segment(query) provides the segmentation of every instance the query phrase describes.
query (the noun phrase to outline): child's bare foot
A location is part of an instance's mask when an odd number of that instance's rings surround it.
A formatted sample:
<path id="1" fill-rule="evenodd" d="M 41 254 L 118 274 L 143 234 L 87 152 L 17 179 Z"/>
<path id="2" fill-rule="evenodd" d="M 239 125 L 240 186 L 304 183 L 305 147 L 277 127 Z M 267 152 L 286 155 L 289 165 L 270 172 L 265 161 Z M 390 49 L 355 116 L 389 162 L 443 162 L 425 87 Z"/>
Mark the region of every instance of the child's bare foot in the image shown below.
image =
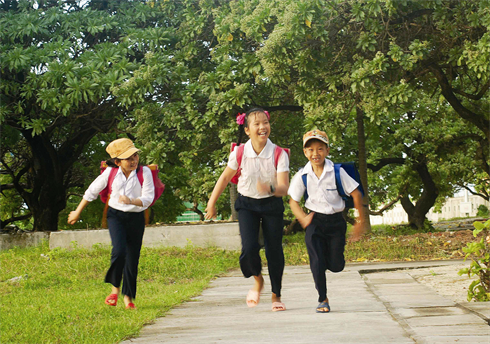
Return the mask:
<path id="1" fill-rule="evenodd" d="M 261 274 L 258 276 L 254 276 L 255 282 L 254 286 L 250 289 L 247 295 L 246 302 L 248 307 L 254 307 L 258 305 L 260 298 L 260 294 L 263 288 L 264 282 L 263 276 Z"/>
<path id="2" fill-rule="evenodd" d="M 275 295 L 277 294 L 273 293 L 272 294 L 272 310 L 273 312 L 280 311 L 285 311 L 286 309 L 285 304 L 281 302 L 281 298 Z"/>

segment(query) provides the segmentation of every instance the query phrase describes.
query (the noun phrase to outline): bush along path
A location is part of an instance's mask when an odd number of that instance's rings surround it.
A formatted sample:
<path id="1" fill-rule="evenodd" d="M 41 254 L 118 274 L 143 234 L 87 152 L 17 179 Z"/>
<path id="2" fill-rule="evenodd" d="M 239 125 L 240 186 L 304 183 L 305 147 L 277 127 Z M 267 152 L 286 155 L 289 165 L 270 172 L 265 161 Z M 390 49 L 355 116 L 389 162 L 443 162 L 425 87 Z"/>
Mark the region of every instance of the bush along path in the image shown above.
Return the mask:
<path id="1" fill-rule="evenodd" d="M 471 283 L 468 289 L 468 301 L 474 300 L 477 301 L 490 301 L 490 224 L 490 220 L 483 223 L 478 221 L 474 222 L 474 226 L 473 235 L 476 240 L 467 244 L 467 246 L 462 250 L 466 253 L 465 260 L 471 257 L 471 262 L 470 267 L 460 270 L 459 275 L 468 274 L 469 277 L 476 276 L 479 278 Z"/>

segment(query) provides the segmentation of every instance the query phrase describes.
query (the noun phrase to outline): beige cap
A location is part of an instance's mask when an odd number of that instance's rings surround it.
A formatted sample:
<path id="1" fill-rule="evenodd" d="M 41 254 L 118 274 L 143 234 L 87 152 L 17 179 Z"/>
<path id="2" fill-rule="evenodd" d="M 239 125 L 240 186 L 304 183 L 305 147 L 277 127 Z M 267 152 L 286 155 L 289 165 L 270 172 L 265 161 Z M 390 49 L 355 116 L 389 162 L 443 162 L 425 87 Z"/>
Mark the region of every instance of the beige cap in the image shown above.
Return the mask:
<path id="1" fill-rule="evenodd" d="M 316 139 L 321 141 L 324 142 L 329 148 L 329 140 L 327 134 L 324 132 L 316 129 L 311 131 L 310 131 L 303 135 L 303 147 L 305 147 L 306 142 L 312 139 Z"/>
<path id="2" fill-rule="evenodd" d="M 135 147 L 133 142 L 129 139 L 125 138 L 121 138 L 113 141 L 107 146 L 106 151 L 110 154 L 111 158 L 126 159 L 130 157 L 135 153 L 141 151 Z"/>

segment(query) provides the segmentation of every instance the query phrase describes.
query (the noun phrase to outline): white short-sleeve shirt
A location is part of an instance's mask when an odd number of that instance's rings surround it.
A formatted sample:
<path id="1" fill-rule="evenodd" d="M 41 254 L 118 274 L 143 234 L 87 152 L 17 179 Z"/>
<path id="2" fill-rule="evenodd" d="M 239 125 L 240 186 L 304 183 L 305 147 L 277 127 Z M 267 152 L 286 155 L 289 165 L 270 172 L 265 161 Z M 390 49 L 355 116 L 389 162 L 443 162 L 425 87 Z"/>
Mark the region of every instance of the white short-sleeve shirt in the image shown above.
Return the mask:
<path id="1" fill-rule="evenodd" d="M 285 172 L 289 172 L 289 161 L 288 154 L 283 150 L 279 157 L 276 171 L 274 160 L 275 145 L 268 139 L 266 145 L 262 151 L 257 155 L 254 150 L 250 139 L 246 142 L 241 163 L 241 173 L 237 187 L 238 192 L 244 196 L 258 199 L 263 198 L 270 197 L 270 195 L 259 194 L 256 187 L 258 179 L 264 183 L 274 183 L 276 179 L 276 173 Z M 236 156 L 237 147 L 229 154 L 228 167 L 234 170 L 238 170 L 238 164 Z"/>
<path id="2" fill-rule="evenodd" d="M 127 179 L 121 169 L 119 167 L 112 184 L 112 192 L 109 201 L 109 207 L 126 212 L 139 212 L 143 211 L 149 207 L 153 201 L 154 197 L 154 184 L 151 170 L 146 166 L 142 166 L 143 170 L 143 185 L 139 182 L 136 171 L 132 171 Z M 111 168 L 106 168 L 104 172 L 97 177 L 90 185 L 83 196 L 84 199 L 90 202 L 96 199 L 101 191 L 107 186 Z M 119 202 L 119 195 L 124 195 L 132 199 L 139 198 L 142 202 L 143 206 L 142 207 L 130 204 L 124 204 Z"/>
<path id="3" fill-rule="evenodd" d="M 288 193 L 295 201 L 299 202 L 304 195 L 305 187 L 302 179 L 302 175 L 307 174 L 307 186 L 308 198 L 305 203 L 305 207 L 311 211 L 326 214 L 332 214 L 342 212 L 345 207 L 345 202 L 338 193 L 335 180 L 334 163 L 326 158 L 323 173 L 319 179 L 315 174 L 309 161 L 304 168 L 297 172 L 291 181 Z M 353 178 L 348 175 L 342 167 L 340 171 L 341 182 L 345 192 L 348 196 L 360 185 Z"/>

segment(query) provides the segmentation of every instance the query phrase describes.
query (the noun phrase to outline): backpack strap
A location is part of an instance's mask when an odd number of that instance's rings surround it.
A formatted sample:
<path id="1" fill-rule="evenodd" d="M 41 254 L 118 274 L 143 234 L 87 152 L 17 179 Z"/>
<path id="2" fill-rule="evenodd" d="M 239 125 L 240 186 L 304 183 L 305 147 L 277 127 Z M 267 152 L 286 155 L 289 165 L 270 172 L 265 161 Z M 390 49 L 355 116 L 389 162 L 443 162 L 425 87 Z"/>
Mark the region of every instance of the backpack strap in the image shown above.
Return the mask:
<path id="1" fill-rule="evenodd" d="M 342 166 L 343 165 L 339 163 L 335 163 L 337 164 L 334 164 L 335 178 L 337 189 L 339 194 L 342 198 L 346 197 L 346 195 L 342 185 L 340 174 L 340 169 Z"/>
<path id="2" fill-rule="evenodd" d="M 107 214 L 109 205 L 109 201 L 111 196 L 112 190 L 112 184 L 118 171 L 118 168 L 111 167 L 110 173 L 109 174 L 107 187 L 108 189 L 107 200 L 106 200 L 103 212 L 102 221 L 102 225 L 101 223 L 102 228 L 108 228 L 107 223 Z"/>
<path id="3" fill-rule="evenodd" d="M 305 187 L 304 197 L 305 201 L 307 200 L 309 196 L 308 197 L 307 186 L 307 174 L 302 174 L 302 180 Z"/>
<path id="4" fill-rule="evenodd" d="M 277 170 L 278 162 L 280 156 L 282 152 L 282 148 L 277 145 L 275 146 L 274 155 L 274 165 L 276 170 Z"/>
<path id="5" fill-rule="evenodd" d="M 236 156 L 237 161 L 238 165 L 238 170 L 240 169 L 242 160 L 243 158 L 244 150 L 245 146 L 244 144 L 240 144 L 237 149 Z"/>
<path id="6" fill-rule="evenodd" d="M 283 151 L 288 155 L 289 158 L 290 154 L 290 149 L 286 148 L 283 148 L 277 145 L 275 146 L 274 157 L 274 164 L 277 171 L 278 162 L 280 157 L 280 156 Z"/>
<path id="7" fill-rule="evenodd" d="M 109 195 L 111 194 L 112 190 L 112 184 L 118 171 L 118 168 L 112 167 L 111 168 L 108 180 L 108 185 L 107 183 L 109 190 Z"/>
<path id="8" fill-rule="evenodd" d="M 143 173 L 143 166 L 138 166 L 136 174 L 137 174 L 137 177 L 141 185 L 142 187 L 143 185 L 144 180 Z"/>

